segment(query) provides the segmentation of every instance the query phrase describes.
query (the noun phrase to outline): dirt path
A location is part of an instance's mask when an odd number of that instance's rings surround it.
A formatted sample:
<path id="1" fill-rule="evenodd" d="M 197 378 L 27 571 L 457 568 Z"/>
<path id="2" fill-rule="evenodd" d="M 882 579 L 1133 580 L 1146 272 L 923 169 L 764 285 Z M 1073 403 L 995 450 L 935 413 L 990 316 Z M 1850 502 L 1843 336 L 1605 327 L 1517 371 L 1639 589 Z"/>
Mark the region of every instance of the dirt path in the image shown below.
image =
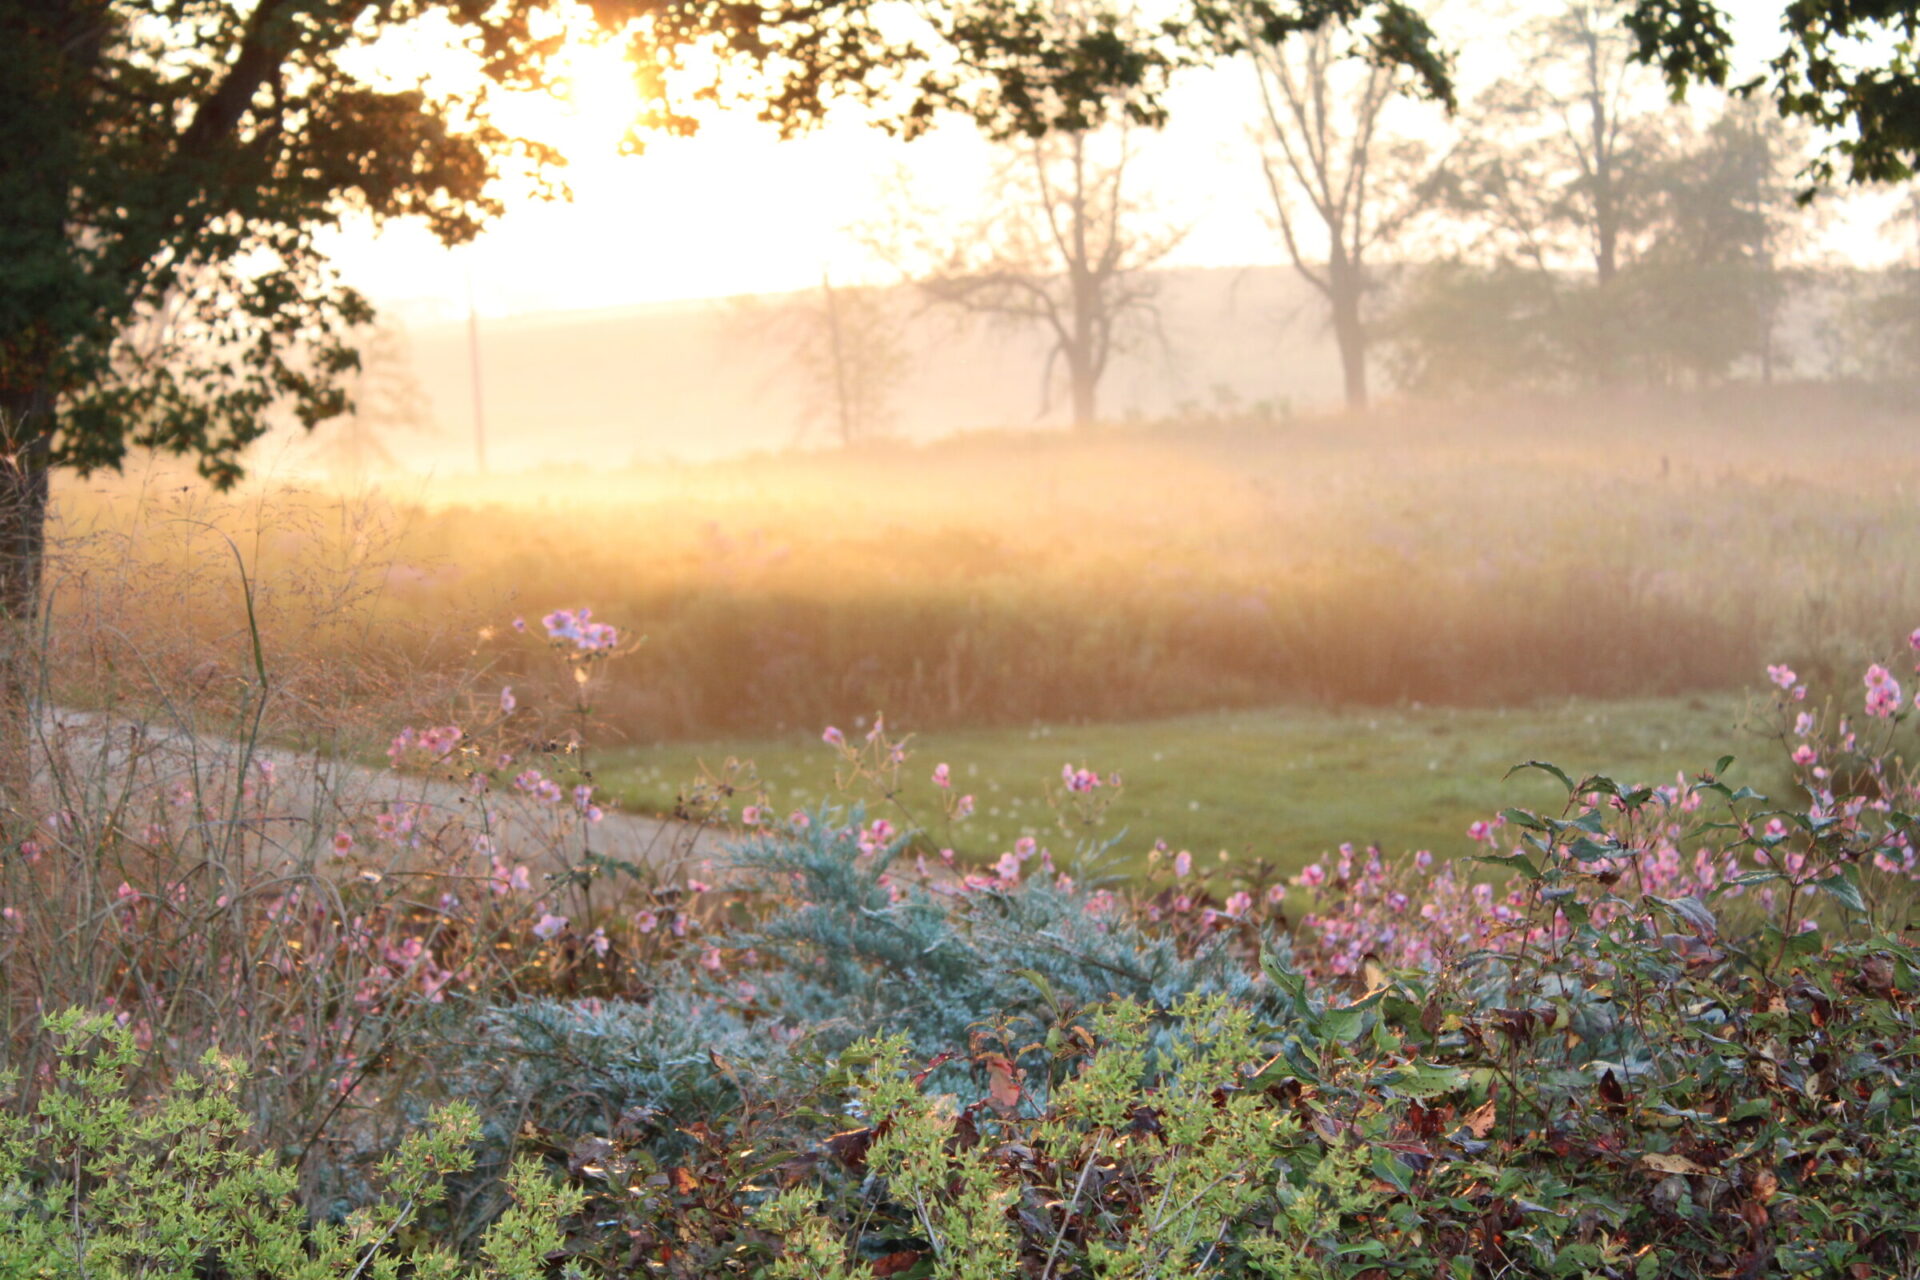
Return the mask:
<path id="1" fill-rule="evenodd" d="M 131 792 L 165 798 L 198 795 L 232 796 L 236 788 L 244 790 L 246 816 L 284 850 L 330 845 L 339 830 L 363 831 L 383 815 L 440 831 L 462 828 L 484 835 L 503 860 L 543 872 L 586 851 L 648 866 L 699 861 L 716 856 L 723 833 L 687 824 L 608 810 L 599 822 L 586 823 L 567 797 L 544 805 L 509 790 L 479 796 L 468 784 L 442 772 L 371 768 L 350 760 L 265 745 L 248 748 L 230 738 L 92 712 L 54 709 L 41 718 L 41 777 L 55 795 L 55 808 L 101 813 Z"/>

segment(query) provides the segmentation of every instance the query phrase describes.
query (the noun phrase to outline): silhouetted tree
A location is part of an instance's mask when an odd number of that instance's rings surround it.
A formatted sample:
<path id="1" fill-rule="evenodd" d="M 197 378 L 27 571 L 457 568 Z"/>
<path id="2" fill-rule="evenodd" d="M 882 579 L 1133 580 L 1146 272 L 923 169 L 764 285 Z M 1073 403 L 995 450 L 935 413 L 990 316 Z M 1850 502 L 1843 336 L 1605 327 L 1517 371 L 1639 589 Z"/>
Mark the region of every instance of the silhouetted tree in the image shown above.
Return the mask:
<path id="1" fill-rule="evenodd" d="M 1390 133 L 1383 118 L 1394 101 L 1411 87 L 1405 68 L 1359 58 L 1342 31 L 1327 27 L 1276 46 L 1249 40 L 1249 56 L 1258 81 L 1264 118 L 1261 158 L 1278 226 L 1295 270 L 1326 299 L 1341 360 L 1346 403 L 1356 408 L 1367 404 L 1369 326 L 1364 311 L 1373 281 L 1368 257 L 1391 241 L 1423 204 L 1421 187 L 1432 163 L 1426 145 Z M 1324 262 L 1311 253 L 1324 236 Z"/>
<path id="2" fill-rule="evenodd" d="M 972 218 L 912 207 L 897 207 L 893 222 L 869 237 L 933 306 L 996 324 L 1041 329 L 1051 340 L 1042 380 L 1042 413 L 1050 409 L 1055 382 L 1065 382 L 1072 424 L 1083 429 L 1098 418 L 1098 391 L 1113 355 L 1154 327 L 1157 289 L 1147 272 L 1175 247 L 1183 235 L 1134 195 L 1127 178 L 1135 152 L 1134 130 L 1118 124 L 1104 131 L 1072 131 L 1011 143 Z"/>

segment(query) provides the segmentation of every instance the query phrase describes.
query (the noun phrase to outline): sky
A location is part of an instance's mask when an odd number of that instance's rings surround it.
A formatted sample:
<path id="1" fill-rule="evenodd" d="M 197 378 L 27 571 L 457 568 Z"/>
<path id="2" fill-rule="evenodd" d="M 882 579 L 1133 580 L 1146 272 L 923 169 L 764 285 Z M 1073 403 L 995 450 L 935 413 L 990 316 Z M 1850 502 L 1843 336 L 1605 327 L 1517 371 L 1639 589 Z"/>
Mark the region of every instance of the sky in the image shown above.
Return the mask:
<path id="1" fill-rule="evenodd" d="M 912 143 L 898 142 L 858 120 L 832 120 L 809 136 L 782 142 L 747 113 L 715 116 L 694 138 L 653 138 L 639 157 L 617 153 L 633 104 L 625 67 L 612 49 L 580 54 L 570 63 L 569 100 L 528 97 L 503 107 L 502 123 L 555 143 L 569 158 L 570 203 L 518 200 L 473 244 L 449 250 L 416 226 L 350 226 L 331 237 L 328 248 L 346 278 L 409 323 L 464 316 L 469 300 L 483 316 L 610 308 L 810 287 L 829 274 L 838 282 L 887 281 L 889 269 L 860 246 L 857 227 L 876 218 L 886 182 L 904 172 L 921 202 L 962 207 L 974 202 L 996 159 L 993 147 L 964 123 L 949 124 Z M 1287 259 L 1267 215 L 1269 199 L 1247 128 L 1258 112 L 1250 70 L 1232 64 L 1192 75 L 1173 90 L 1170 126 L 1144 139 L 1136 163 L 1142 188 L 1152 192 L 1158 217 L 1188 233 L 1164 265 L 1196 267 L 1278 264 Z M 1470 35 L 1448 30 L 1444 10 L 1434 21 L 1457 54 L 1460 80 L 1467 91 L 1502 74 L 1505 38 L 1478 7 Z M 1775 49 L 1778 0 L 1732 0 L 1741 63 L 1754 68 Z M 1824 247 L 1868 261 L 1881 252 L 1874 229 L 1876 208 L 1838 217 Z M 1414 132 L 1441 128 L 1437 109 L 1408 103 L 1403 125 Z M 1529 3 L 1522 0 L 1509 21 L 1525 16 Z"/>

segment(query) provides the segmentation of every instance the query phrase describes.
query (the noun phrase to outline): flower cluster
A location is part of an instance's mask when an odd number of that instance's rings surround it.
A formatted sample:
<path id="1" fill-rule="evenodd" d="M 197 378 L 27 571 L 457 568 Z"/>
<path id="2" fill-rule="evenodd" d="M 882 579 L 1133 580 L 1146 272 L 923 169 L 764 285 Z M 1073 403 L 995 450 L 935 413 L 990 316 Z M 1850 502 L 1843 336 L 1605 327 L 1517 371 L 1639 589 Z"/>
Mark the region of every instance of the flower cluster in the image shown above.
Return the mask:
<path id="1" fill-rule="evenodd" d="M 459 726 L 450 724 L 418 730 L 410 726 L 404 728 L 392 738 L 386 752 L 391 767 L 399 768 L 410 763 L 436 763 L 446 759 L 457 749 L 465 734 Z"/>
<path id="2" fill-rule="evenodd" d="M 542 620 L 549 641 L 561 646 L 571 645 L 576 652 L 590 657 L 611 652 L 618 643 L 618 631 L 613 625 L 591 621 L 591 609 L 583 607 L 577 610 L 557 610 L 546 615 Z"/>

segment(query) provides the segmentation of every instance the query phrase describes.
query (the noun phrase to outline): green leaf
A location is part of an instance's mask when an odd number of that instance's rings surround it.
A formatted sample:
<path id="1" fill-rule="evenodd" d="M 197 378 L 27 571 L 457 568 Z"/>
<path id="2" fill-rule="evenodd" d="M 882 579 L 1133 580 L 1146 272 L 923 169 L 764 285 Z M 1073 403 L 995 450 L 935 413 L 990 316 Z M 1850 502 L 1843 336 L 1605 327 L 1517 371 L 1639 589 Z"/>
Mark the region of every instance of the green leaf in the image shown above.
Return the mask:
<path id="1" fill-rule="evenodd" d="M 1374 1147 L 1372 1154 L 1371 1165 L 1375 1174 L 1398 1189 L 1402 1194 L 1411 1190 L 1411 1175 L 1407 1167 L 1397 1158 L 1393 1152 L 1384 1147 Z"/>
<path id="2" fill-rule="evenodd" d="M 1863 916 L 1869 913 L 1857 881 L 1854 869 L 1850 866 L 1841 866 L 1827 876 L 1815 881 L 1816 885 L 1852 913 Z"/>
<path id="3" fill-rule="evenodd" d="M 1506 808 L 1501 811 L 1501 815 L 1508 823 L 1534 831 L 1548 831 L 1547 824 L 1531 812 L 1516 808 Z"/>
<path id="4" fill-rule="evenodd" d="M 1303 976 L 1287 967 L 1270 949 L 1262 949 L 1260 961 L 1262 969 L 1268 978 L 1289 995 L 1297 1006 L 1303 1009 L 1307 1006 L 1306 993 L 1306 982 Z"/>
<path id="5" fill-rule="evenodd" d="M 1396 1068 L 1385 1076 L 1386 1082 L 1403 1095 L 1423 1099 L 1435 1097 L 1462 1089 L 1470 1083 L 1470 1077 L 1464 1069 L 1414 1061 Z"/>
<path id="6" fill-rule="evenodd" d="M 1582 862 L 1595 862 L 1613 859 L 1624 855 L 1627 851 L 1616 843 L 1602 843 L 1587 837 L 1583 837 L 1574 841 L 1566 850 L 1568 855 Z"/>
<path id="7" fill-rule="evenodd" d="M 1479 863 L 1505 866 L 1519 872 L 1527 878 L 1536 881 L 1543 879 L 1542 873 L 1530 859 L 1520 854 L 1510 855 L 1474 855 L 1468 860 Z"/>
<path id="8" fill-rule="evenodd" d="M 1560 781 L 1570 795 L 1576 790 L 1575 785 L 1571 778 L 1559 767 L 1549 762 L 1530 760 L 1511 767 L 1503 777 L 1510 778 L 1516 773 L 1530 769 L 1546 772 Z"/>
<path id="9" fill-rule="evenodd" d="M 1701 899 L 1692 895 L 1679 898 L 1666 898 L 1647 894 L 1648 899 L 1702 933 L 1712 935 L 1718 932 L 1716 919 Z"/>
<path id="10" fill-rule="evenodd" d="M 1729 766 L 1734 762 L 1735 756 L 1728 754 L 1719 758 L 1714 767 L 1713 774 L 1717 776 L 1724 773 Z"/>

